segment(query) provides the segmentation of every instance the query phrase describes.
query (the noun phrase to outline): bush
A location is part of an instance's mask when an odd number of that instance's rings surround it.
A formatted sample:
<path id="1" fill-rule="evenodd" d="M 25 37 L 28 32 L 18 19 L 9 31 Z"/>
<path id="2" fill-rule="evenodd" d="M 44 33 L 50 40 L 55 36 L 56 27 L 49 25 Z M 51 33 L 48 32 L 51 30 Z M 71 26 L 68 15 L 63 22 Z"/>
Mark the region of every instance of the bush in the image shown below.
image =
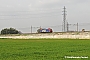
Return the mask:
<path id="1" fill-rule="evenodd" d="M 6 28 L 1 30 L 1 34 L 19 34 L 19 31 L 13 28 Z"/>

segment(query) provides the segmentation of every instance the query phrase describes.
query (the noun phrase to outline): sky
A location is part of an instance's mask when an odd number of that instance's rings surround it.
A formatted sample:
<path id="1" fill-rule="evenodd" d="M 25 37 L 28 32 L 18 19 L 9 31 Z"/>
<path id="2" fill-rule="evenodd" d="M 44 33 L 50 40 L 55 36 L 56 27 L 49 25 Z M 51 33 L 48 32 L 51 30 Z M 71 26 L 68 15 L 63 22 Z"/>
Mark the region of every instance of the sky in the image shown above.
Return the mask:
<path id="1" fill-rule="evenodd" d="M 0 0 L 0 30 L 5 29 L 3 28 L 8 28 L 12 27 L 17 29 L 21 31 L 22 32 L 26 33 L 30 33 L 31 29 L 30 29 L 32 25 L 33 29 L 33 33 L 34 31 L 35 33 L 40 26 L 43 28 L 47 28 L 51 27 L 53 30 L 54 31 L 62 31 L 63 15 L 62 16 L 63 12 L 62 12 L 63 10 L 64 5 L 66 8 L 66 12 L 67 10 L 66 15 L 67 13 L 66 20 L 67 20 L 69 24 L 75 24 L 77 23 L 85 25 L 83 24 L 87 25 L 86 26 L 80 26 L 79 30 L 82 30 L 80 29 L 84 28 L 88 30 L 90 30 L 87 26 L 88 24 L 89 26 L 90 24 L 89 25 L 90 19 L 90 0 Z M 74 30 L 76 30 L 76 26 L 69 26 L 69 29 Z"/>

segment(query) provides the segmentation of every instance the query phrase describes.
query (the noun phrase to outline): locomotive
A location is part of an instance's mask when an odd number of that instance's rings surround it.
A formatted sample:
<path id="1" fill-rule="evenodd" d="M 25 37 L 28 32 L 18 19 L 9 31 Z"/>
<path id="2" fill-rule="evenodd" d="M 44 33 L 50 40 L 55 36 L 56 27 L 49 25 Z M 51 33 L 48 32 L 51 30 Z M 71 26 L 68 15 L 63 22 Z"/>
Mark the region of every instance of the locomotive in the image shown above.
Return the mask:
<path id="1" fill-rule="evenodd" d="M 53 32 L 51 28 L 45 29 L 47 28 L 41 28 L 36 31 L 39 33 L 52 33 Z"/>

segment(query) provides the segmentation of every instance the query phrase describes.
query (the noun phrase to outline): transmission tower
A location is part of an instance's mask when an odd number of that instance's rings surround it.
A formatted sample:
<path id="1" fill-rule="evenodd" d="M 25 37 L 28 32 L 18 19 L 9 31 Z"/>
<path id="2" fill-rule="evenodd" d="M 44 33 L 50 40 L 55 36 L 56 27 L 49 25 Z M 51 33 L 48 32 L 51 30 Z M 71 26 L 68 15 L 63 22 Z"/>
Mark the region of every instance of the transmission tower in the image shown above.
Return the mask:
<path id="1" fill-rule="evenodd" d="M 64 7 L 63 10 L 64 8 L 63 15 L 63 30 L 65 33 L 67 29 L 67 25 L 66 16 L 66 9 L 64 5 Z"/>

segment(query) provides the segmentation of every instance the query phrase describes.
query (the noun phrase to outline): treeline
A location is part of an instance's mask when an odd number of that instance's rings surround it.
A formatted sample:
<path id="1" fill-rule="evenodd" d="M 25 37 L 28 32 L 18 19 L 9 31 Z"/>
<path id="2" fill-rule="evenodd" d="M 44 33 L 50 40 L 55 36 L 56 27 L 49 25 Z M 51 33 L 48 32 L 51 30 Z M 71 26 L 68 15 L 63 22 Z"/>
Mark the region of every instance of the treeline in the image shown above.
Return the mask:
<path id="1" fill-rule="evenodd" d="M 1 34 L 21 34 L 21 32 L 13 28 L 6 28 L 1 30 Z"/>

